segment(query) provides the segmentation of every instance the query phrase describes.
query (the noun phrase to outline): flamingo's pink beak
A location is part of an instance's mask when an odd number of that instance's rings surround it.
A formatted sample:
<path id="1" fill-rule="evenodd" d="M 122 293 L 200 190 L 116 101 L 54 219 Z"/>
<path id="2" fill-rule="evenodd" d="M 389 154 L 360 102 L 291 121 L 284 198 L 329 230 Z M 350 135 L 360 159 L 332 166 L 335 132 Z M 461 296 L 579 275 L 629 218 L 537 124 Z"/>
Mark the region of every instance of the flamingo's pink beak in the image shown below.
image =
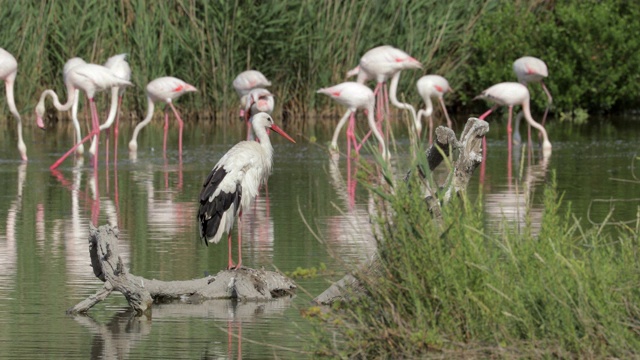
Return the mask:
<path id="1" fill-rule="evenodd" d="M 40 116 L 36 113 L 36 123 L 39 128 L 44 130 L 45 128 L 45 126 L 42 117 Z"/>
<path id="2" fill-rule="evenodd" d="M 281 128 L 274 124 L 272 124 L 271 129 L 285 138 L 293 143 L 296 143 L 296 141 L 283 131 Z"/>

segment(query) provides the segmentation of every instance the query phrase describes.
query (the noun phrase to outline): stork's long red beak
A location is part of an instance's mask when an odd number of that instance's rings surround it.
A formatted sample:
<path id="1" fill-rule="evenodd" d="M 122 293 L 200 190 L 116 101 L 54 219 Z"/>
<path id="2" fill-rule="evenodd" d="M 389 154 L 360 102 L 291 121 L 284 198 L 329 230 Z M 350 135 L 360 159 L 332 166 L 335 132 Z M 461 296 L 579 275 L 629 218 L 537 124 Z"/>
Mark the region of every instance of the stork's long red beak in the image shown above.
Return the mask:
<path id="1" fill-rule="evenodd" d="M 285 138 L 293 143 L 296 143 L 296 141 L 283 131 L 281 128 L 274 124 L 272 124 L 271 129 Z"/>

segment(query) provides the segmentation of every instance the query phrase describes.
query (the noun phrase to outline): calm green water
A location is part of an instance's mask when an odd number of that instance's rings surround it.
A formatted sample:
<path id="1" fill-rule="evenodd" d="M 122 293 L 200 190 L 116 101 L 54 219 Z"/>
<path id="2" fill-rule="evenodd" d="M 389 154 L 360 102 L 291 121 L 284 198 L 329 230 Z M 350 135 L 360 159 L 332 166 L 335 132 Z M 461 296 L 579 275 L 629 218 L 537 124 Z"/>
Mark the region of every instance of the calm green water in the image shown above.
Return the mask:
<path id="1" fill-rule="evenodd" d="M 120 247 L 133 274 L 167 280 L 195 278 L 226 267 L 226 242 L 206 248 L 198 239 L 195 217 L 198 196 L 203 179 L 224 152 L 244 137 L 244 126 L 235 122 L 216 126 L 186 121 L 183 161 L 178 162 L 176 128 L 171 128 L 169 150 L 165 160 L 162 154 L 162 130 L 159 120 L 141 134 L 137 160 L 130 159 L 126 148 L 132 124 L 122 124 L 117 166 L 105 167 L 102 151 L 98 187 L 93 186 L 91 163 L 87 156 L 83 162 L 70 159 L 54 174 L 47 169 L 72 143 L 72 132 L 66 128 L 44 132 L 28 127 L 25 132 L 30 160 L 26 165 L 19 163 L 12 126 L 0 131 L 0 196 L 3 200 L 0 211 L 0 231 L 0 358 L 303 358 L 308 357 L 310 332 L 299 311 L 328 286 L 329 281 L 343 275 L 344 263 L 356 263 L 368 257 L 376 249 L 370 233 L 370 214 L 374 213 L 369 196 L 359 188 L 355 207 L 349 210 L 344 156 L 337 165 L 331 162 L 325 146 L 333 129 L 322 120 L 300 131 L 289 132 L 299 143 L 293 145 L 273 134 L 275 165 L 266 196 L 259 197 L 253 210 L 245 213 L 243 260 L 245 265 L 291 271 L 325 264 L 334 274 L 296 281 L 303 289 L 296 296 L 269 303 L 251 304 L 215 301 L 199 305 L 170 304 L 154 306 L 152 318 L 133 318 L 127 311 L 125 299 L 117 293 L 91 310 L 88 316 L 65 316 L 65 310 L 98 290 L 102 285 L 89 268 L 87 237 L 92 216 L 101 224 L 109 222 L 120 226 Z M 541 211 L 541 183 L 549 181 L 551 170 L 556 171 L 559 187 L 584 225 L 600 222 L 614 205 L 613 221 L 633 220 L 640 201 L 640 185 L 614 179 L 632 179 L 632 159 L 640 150 L 640 121 L 636 119 L 603 119 L 581 127 L 553 122 L 548 127 L 554 149 L 547 164 L 525 154 L 521 164 L 517 150 L 511 179 L 507 178 L 505 126 L 492 122 L 484 190 L 488 221 L 497 226 L 505 214 L 517 226 L 529 200 L 535 225 Z M 404 129 L 396 129 L 398 150 L 392 165 L 403 175 L 410 163 Z M 469 190 L 475 195 L 481 187 L 476 176 Z M 307 141 L 315 136 L 317 143 Z"/>

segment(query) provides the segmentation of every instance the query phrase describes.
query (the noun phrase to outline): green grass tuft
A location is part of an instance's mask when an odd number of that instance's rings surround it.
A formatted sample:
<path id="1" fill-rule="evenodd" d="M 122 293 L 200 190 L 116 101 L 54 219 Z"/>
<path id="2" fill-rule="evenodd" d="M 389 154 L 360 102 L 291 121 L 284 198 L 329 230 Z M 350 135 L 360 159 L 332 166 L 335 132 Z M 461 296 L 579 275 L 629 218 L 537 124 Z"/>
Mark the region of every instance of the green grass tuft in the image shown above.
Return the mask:
<path id="1" fill-rule="evenodd" d="M 394 195 L 380 199 L 381 217 L 379 224 L 379 272 L 358 275 L 370 295 L 353 302 L 339 305 L 330 315 L 317 320 L 324 325 L 318 338 L 318 354 L 342 357 L 371 358 L 414 358 L 435 351 L 455 356 L 476 356 L 587 357 L 629 357 L 640 347 L 639 269 L 638 257 L 640 241 L 638 229 L 616 225 L 612 231 L 601 232 L 599 228 L 584 229 L 569 211 L 562 211 L 554 183 L 544 190 L 545 209 L 540 232 L 534 235 L 530 225 L 520 233 L 507 226 L 492 234 L 486 230 L 481 205 L 461 199 L 444 208 L 444 225 L 441 229 L 431 218 L 418 191 L 410 191 L 417 183 L 396 185 Z"/>

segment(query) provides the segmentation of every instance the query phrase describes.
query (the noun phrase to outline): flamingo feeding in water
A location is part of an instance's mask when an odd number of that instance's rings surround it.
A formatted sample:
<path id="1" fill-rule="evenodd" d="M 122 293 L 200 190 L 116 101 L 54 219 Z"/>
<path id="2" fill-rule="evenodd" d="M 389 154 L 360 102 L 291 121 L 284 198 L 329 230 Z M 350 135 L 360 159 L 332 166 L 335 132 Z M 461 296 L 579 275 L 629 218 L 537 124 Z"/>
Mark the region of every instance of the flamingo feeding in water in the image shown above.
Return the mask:
<path id="1" fill-rule="evenodd" d="M 244 105 L 246 102 L 246 97 L 250 91 L 256 88 L 263 88 L 271 86 L 271 82 L 258 70 L 248 70 L 238 74 L 236 78 L 233 81 L 233 86 L 241 100 L 240 118 L 245 120 L 245 112 Z"/>
<path id="2" fill-rule="evenodd" d="M 369 80 L 376 80 L 377 83 L 374 92 L 376 98 L 377 116 L 378 124 L 383 120 L 383 108 L 388 110 L 388 100 L 389 96 L 386 90 L 386 81 L 402 70 L 411 69 L 420 69 L 422 66 L 420 62 L 403 51 L 392 46 L 386 45 L 382 45 L 369 50 L 362 56 L 357 67 L 351 70 L 347 73 L 347 77 L 357 75 L 357 82 L 363 84 Z M 397 101 L 395 92 L 392 92 L 390 96 L 394 105 L 403 109 L 407 109 L 407 107 Z"/>
<path id="3" fill-rule="evenodd" d="M 235 145 L 219 160 L 205 180 L 199 198 L 200 205 L 198 215 L 200 235 L 208 247 L 209 242 L 218 243 L 225 232 L 228 236 L 228 269 L 239 269 L 242 265 L 242 249 L 241 226 L 238 226 L 238 265 L 233 264 L 232 254 L 231 233 L 235 219 L 241 220 L 243 210 L 250 208 L 252 202 L 257 195 L 261 184 L 265 183 L 271 173 L 273 160 L 273 149 L 266 129 L 271 129 L 295 144 L 295 141 L 274 123 L 270 115 L 263 113 L 259 113 L 253 116 L 252 122 L 253 130 L 260 142 L 250 141 L 243 141 Z"/>
<path id="4" fill-rule="evenodd" d="M 418 121 L 421 121 L 422 115 L 428 119 L 429 135 L 429 143 L 432 143 L 433 125 L 433 121 L 432 114 L 434 109 L 432 101 L 432 97 L 437 98 L 441 105 L 447 122 L 447 127 L 452 128 L 452 123 L 449 117 L 443 98 L 444 94 L 452 90 L 448 82 L 444 77 L 437 75 L 425 75 L 418 80 L 416 85 L 419 93 L 423 99 L 425 104 L 425 109 L 419 110 L 417 115 Z"/>
<path id="5" fill-rule="evenodd" d="M 548 77 L 548 69 L 546 63 L 542 60 L 538 58 L 529 56 L 524 56 L 513 62 L 513 69 L 520 83 L 526 86 L 530 83 L 540 83 L 540 84 L 548 99 L 548 104 L 545 110 L 541 123 L 542 127 L 545 125 L 548 112 L 553 100 L 552 96 L 548 89 L 543 82 L 544 78 Z M 513 135 L 515 142 L 519 143 L 521 140 L 519 132 L 519 126 L 520 118 L 516 118 L 516 130 Z M 528 136 L 529 144 L 531 143 L 530 132 L 530 126 L 529 128 Z"/>
<path id="6" fill-rule="evenodd" d="M 543 143 L 542 147 L 543 153 L 550 153 L 552 148 L 546 131 L 544 127 L 533 119 L 530 110 L 530 95 L 527 87 L 519 83 L 509 82 L 504 82 L 492 86 L 484 91 L 474 99 L 486 99 L 497 104 L 479 117 L 482 121 L 498 106 L 509 106 L 509 114 L 507 128 L 509 150 L 511 147 L 511 137 L 512 131 L 511 124 L 513 112 L 513 106 L 521 105 L 524 116 L 529 125 L 539 130 L 543 138 Z"/>
<path id="7" fill-rule="evenodd" d="M 84 145 L 81 143 L 82 139 L 82 133 L 80 125 L 78 118 L 79 98 L 80 98 L 78 89 L 76 89 L 72 106 L 72 123 L 76 132 L 76 139 L 75 143 L 79 144 L 76 150 L 76 155 L 82 155 L 84 152 Z M 78 57 L 75 57 L 68 60 L 65 64 L 63 68 L 63 80 L 66 87 L 69 88 L 68 83 L 67 76 L 70 70 L 76 66 L 87 64 L 84 60 Z M 58 111 L 64 111 L 57 107 L 54 100 L 54 105 Z"/>
<path id="8" fill-rule="evenodd" d="M 0 48 L 0 80 L 3 80 L 5 83 L 7 102 L 9 110 L 17 121 L 18 143 L 18 149 L 23 161 L 28 161 L 26 145 L 23 140 L 21 116 L 20 115 L 15 104 L 14 93 L 14 85 L 17 74 L 18 64 L 14 56 L 2 48 Z"/>
<path id="9" fill-rule="evenodd" d="M 345 82 L 331 87 L 319 89 L 317 93 L 325 94 L 348 108 L 347 112 L 343 116 L 340 120 L 334 132 L 331 144 L 331 150 L 338 150 L 337 139 L 341 129 L 348 120 L 351 120 L 347 130 L 348 152 L 347 156 L 350 160 L 350 151 L 352 142 L 357 154 L 362 144 L 359 145 L 355 136 L 355 115 L 358 109 L 362 109 L 366 111 L 370 128 L 374 135 L 378 140 L 381 148 L 381 152 L 384 159 L 388 160 L 390 156 L 386 148 L 384 140 L 377 127 L 373 114 L 374 110 L 375 96 L 372 90 L 366 86 L 362 84 L 354 82 Z"/>
<path id="10" fill-rule="evenodd" d="M 511 177 L 512 142 L 511 140 L 512 130 L 511 125 L 513 113 L 513 107 L 517 105 L 521 105 L 524 116 L 529 125 L 539 130 L 543 139 L 542 149 L 543 157 L 546 158 L 551 154 L 552 146 L 549 140 L 545 128 L 533 119 L 530 110 L 530 95 L 526 86 L 519 83 L 511 82 L 503 82 L 492 86 L 484 91 L 474 99 L 486 99 L 496 104 L 478 118 L 483 120 L 494 110 L 499 106 L 508 106 L 509 109 L 508 114 L 507 133 L 508 145 L 508 169 L 509 177 Z M 483 137 L 483 159 L 481 167 L 481 182 L 484 178 L 484 169 L 486 162 L 486 138 Z"/>
<path id="11" fill-rule="evenodd" d="M 115 75 L 126 81 L 130 81 L 131 77 L 131 69 L 126 59 L 126 54 L 121 54 L 110 57 L 105 63 L 104 66 L 112 71 L 114 75 Z M 117 103 L 115 107 L 115 117 L 109 116 L 106 122 L 100 125 L 100 131 L 107 130 L 107 133 L 113 124 L 113 120 L 115 120 L 115 125 L 114 134 L 116 145 L 117 143 L 117 139 L 119 123 L 119 110 L 121 107 L 122 99 L 126 86 L 117 87 Z M 93 137 L 89 152 L 91 155 L 95 154 L 96 148 L 96 137 Z M 107 151 L 108 149 L 108 132 L 107 134 Z M 116 100 L 112 98 L 112 102 Z"/>
<path id="12" fill-rule="evenodd" d="M 36 120 L 39 127 L 44 128 L 43 117 L 45 110 L 44 104 L 47 96 L 51 96 L 57 109 L 65 111 L 70 109 L 78 95 L 75 90 L 80 89 L 84 91 L 89 99 L 92 118 L 93 131 L 80 142 L 73 147 L 52 165 L 50 169 L 55 169 L 79 146 L 92 137 L 98 135 L 100 130 L 98 116 L 94 98 L 96 92 L 114 88 L 122 86 L 133 86 L 131 82 L 122 79 L 117 76 L 110 70 L 103 66 L 94 64 L 81 64 L 73 67 L 66 74 L 68 97 L 67 101 L 64 105 L 60 103 L 57 95 L 54 90 L 48 89 L 43 92 L 36 107 Z M 109 116 L 115 115 L 114 102 L 112 101 Z M 98 169 L 97 154 L 94 157 L 94 168 Z"/>
<path id="13" fill-rule="evenodd" d="M 242 98 L 244 102 L 243 106 L 245 121 L 247 125 L 247 140 L 253 140 L 253 138 L 250 120 L 253 115 L 260 112 L 265 112 L 271 115 L 275 106 L 273 94 L 269 90 L 262 88 L 254 88 L 247 95 Z"/>
<path id="14" fill-rule="evenodd" d="M 131 141 L 129 143 L 129 148 L 131 152 L 136 152 L 138 147 L 137 140 L 138 133 L 153 119 L 154 106 L 155 102 L 165 102 L 173 111 L 179 123 L 179 155 L 181 158 L 182 152 L 182 138 L 183 122 L 178 111 L 173 104 L 173 101 L 188 92 L 194 92 L 198 90 L 193 86 L 180 79 L 173 77 L 160 77 L 148 83 L 146 88 L 148 104 L 146 118 L 135 127 Z M 166 146 L 168 127 L 168 107 L 165 105 L 165 122 L 164 133 L 163 150 L 166 154 Z"/>

